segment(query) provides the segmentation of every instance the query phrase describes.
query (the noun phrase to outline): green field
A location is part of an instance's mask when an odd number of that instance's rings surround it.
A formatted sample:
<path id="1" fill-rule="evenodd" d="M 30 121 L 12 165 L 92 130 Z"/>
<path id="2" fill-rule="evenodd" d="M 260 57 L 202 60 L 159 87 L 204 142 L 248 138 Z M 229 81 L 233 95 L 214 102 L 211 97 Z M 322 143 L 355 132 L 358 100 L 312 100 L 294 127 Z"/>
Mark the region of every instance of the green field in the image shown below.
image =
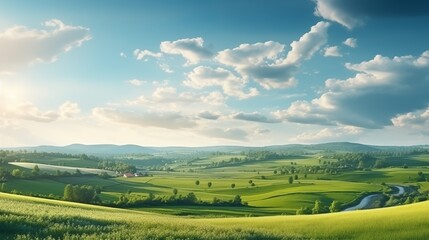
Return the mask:
<path id="1" fill-rule="evenodd" d="M 43 199 L 0 193 L 0 239 L 52 239 L 56 238 L 67 239 L 390 239 L 428 239 L 429 231 L 426 227 L 429 223 L 429 202 L 424 202 L 403 206 L 379 209 L 306 216 L 284 216 L 262 217 L 228 218 L 192 218 L 161 215 L 152 213 L 117 209 L 74 203 Z"/>
<path id="2" fill-rule="evenodd" d="M 125 178 L 121 176 L 106 179 L 91 175 L 49 177 L 36 179 L 13 179 L 6 182 L 6 188 L 9 192 L 13 190 L 18 193 L 26 195 L 39 195 L 50 196 L 58 199 L 62 198 L 64 188 L 67 184 L 96 186 L 101 188 L 102 192 L 98 197 L 103 201 L 116 202 L 123 194 L 129 198 L 137 197 L 144 198 L 151 194 L 167 197 L 173 195 L 173 189 L 177 189 L 179 195 L 186 195 L 192 192 L 202 201 L 210 202 L 215 198 L 226 200 L 232 200 L 236 195 L 240 195 L 243 201 L 248 202 L 248 207 L 222 207 L 182 206 L 142 206 L 135 209 L 137 210 L 178 215 L 203 216 L 261 216 L 287 214 L 292 215 L 302 207 L 312 208 L 316 200 L 321 201 L 324 206 L 328 206 L 335 200 L 345 204 L 358 201 L 363 193 L 380 192 L 386 191 L 386 187 L 382 183 L 393 185 L 411 186 L 418 186 L 414 180 L 418 172 L 427 172 L 429 164 L 429 154 L 424 154 L 393 158 L 392 163 L 393 167 L 367 170 L 360 170 L 346 171 L 334 174 L 328 174 L 319 172 L 305 174 L 301 172 L 281 174 L 274 172 L 293 167 L 294 169 L 319 167 L 325 161 L 335 162 L 335 159 L 326 158 L 319 154 L 307 155 L 257 161 L 242 162 L 227 166 L 211 167 L 213 163 L 227 161 L 235 156 L 243 157 L 239 154 L 226 154 L 222 155 L 214 155 L 189 161 L 193 164 L 184 164 L 172 163 L 171 168 L 175 171 L 149 171 L 150 175 L 145 177 Z M 65 171 L 69 168 L 63 166 L 45 165 L 39 163 L 41 170 L 48 171 L 59 168 Z M 19 166 L 26 167 L 30 170 L 36 164 L 18 162 Z M 408 168 L 394 167 L 407 162 L 411 163 Z M 287 180 L 292 176 L 297 177 L 291 185 Z M 62 162 L 67 165 L 66 158 L 61 158 Z M 74 158 L 69 162 L 81 161 Z M 102 170 L 87 170 L 98 172 Z M 198 179 L 200 185 L 195 185 Z M 236 184 L 233 189 L 230 184 Z M 209 188 L 208 182 L 212 184 Z"/>

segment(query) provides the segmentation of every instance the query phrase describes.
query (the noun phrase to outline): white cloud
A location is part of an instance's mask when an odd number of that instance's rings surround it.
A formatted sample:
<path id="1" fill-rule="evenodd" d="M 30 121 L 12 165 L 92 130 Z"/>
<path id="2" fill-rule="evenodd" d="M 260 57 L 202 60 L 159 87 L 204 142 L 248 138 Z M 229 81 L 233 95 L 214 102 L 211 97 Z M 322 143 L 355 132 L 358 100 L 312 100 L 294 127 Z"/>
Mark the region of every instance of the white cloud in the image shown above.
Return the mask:
<path id="1" fill-rule="evenodd" d="M 55 18 L 44 23 L 44 26 L 48 27 L 48 30 L 30 29 L 24 26 L 17 26 L 7 29 L 3 32 L 0 33 L 0 72 L 12 72 L 21 67 L 37 62 L 52 62 L 56 60 L 59 54 L 69 51 L 75 47 L 81 46 L 83 42 L 87 41 L 91 39 L 89 29 L 84 27 L 67 25 Z"/>
<path id="2" fill-rule="evenodd" d="M 240 68 L 241 67 L 246 67 L 250 65 L 258 65 L 263 63 L 268 60 L 274 60 L 278 58 L 279 54 L 283 52 L 284 48 L 284 45 L 273 41 L 269 41 L 264 43 L 246 44 L 242 44 L 235 48 L 231 49 L 227 49 L 220 51 L 216 57 L 216 60 L 223 64 Z"/>
<path id="3" fill-rule="evenodd" d="M 315 15 L 322 17 L 325 19 L 333 21 L 339 23 L 344 26 L 350 29 L 351 29 L 357 25 L 361 24 L 363 23 L 362 19 L 359 19 L 343 10 L 339 1 L 333 0 L 315 0 L 316 2 Z"/>
<path id="4" fill-rule="evenodd" d="M 327 57 L 341 57 L 342 55 L 340 51 L 338 46 L 329 46 L 331 47 L 326 47 L 324 50 L 324 56 Z"/>
<path id="5" fill-rule="evenodd" d="M 306 33 L 297 41 L 293 41 L 290 45 L 292 48 L 288 53 L 284 63 L 289 64 L 299 64 L 302 60 L 306 60 L 311 58 L 327 41 L 327 30 L 330 24 L 322 21 L 311 27 L 310 32 Z"/>
<path id="6" fill-rule="evenodd" d="M 161 42 L 160 47 L 161 51 L 164 53 L 176 55 L 180 55 L 187 60 L 187 65 L 197 64 L 202 60 L 211 58 L 213 55 L 211 51 L 204 47 L 204 40 L 200 37 L 196 38 L 191 38 L 181 39 L 174 41 L 167 41 Z"/>
<path id="7" fill-rule="evenodd" d="M 239 141 L 247 141 L 248 139 L 248 133 L 245 131 L 241 129 L 237 128 L 228 128 L 224 129 L 218 128 L 207 128 L 199 131 L 199 133 L 208 137 L 212 138 L 216 138 L 232 140 Z"/>
<path id="8" fill-rule="evenodd" d="M 132 79 L 127 81 L 126 82 L 134 86 L 140 86 L 146 83 L 147 83 L 147 81 L 136 79 Z"/>
<path id="9" fill-rule="evenodd" d="M 357 39 L 355 38 L 348 38 L 342 43 L 345 45 L 352 48 L 356 48 L 357 46 Z"/>
<path id="10" fill-rule="evenodd" d="M 220 106 L 225 104 L 226 98 L 223 94 L 218 91 L 213 91 L 207 95 L 203 95 L 202 94 L 201 99 L 203 102 L 211 105 Z"/>
<path id="11" fill-rule="evenodd" d="M 427 108 L 422 110 L 418 110 L 413 112 L 409 112 L 405 114 L 402 114 L 398 115 L 391 119 L 392 122 L 395 127 L 412 128 L 421 130 L 425 131 L 429 133 L 429 107 Z"/>
<path id="12" fill-rule="evenodd" d="M 187 79 L 183 83 L 187 86 L 197 89 L 208 87 L 218 86 L 222 87 L 224 93 L 227 95 L 236 97 L 240 99 L 243 99 L 256 96 L 260 93 L 254 88 L 249 89 L 246 93 L 243 89 L 247 82 L 243 79 L 234 75 L 232 72 L 223 68 L 214 68 L 202 66 L 199 66 L 195 68 L 194 67 L 193 71 L 187 74 Z"/>
<path id="13" fill-rule="evenodd" d="M 119 55 L 121 57 L 126 58 L 127 56 L 124 52 L 120 52 Z"/>
<path id="14" fill-rule="evenodd" d="M 138 105 L 145 106 L 145 108 L 154 110 L 155 111 L 160 109 L 179 110 L 196 110 L 200 108 L 207 109 L 212 107 L 216 108 L 224 105 L 226 100 L 224 96 L 219 92 L 215 91 L 208 94 L 204 94 L 189 92 L 183 92 L 179 93 L 176 88 L 168 85 L 156 87 L 152 94 L 149 96 L 145 96 L 143 95 L 133 100 L 129 100 L 126 102 L 126 106 L 134 106 Z"/>
<path id="15" fill-rule="evenodd" d="M 172 73 L 174 72 L 171 68 L 167 63 L 158 63 L 158 64 L 162 71 L 166 72 L 167 73 Z"/>
<path id="16" fill-rule="evenodd" d="M 155 127 L 169 129 L 173 129 L 192 128 L 196 126 L 196 124 L 194 120 L 188 117 L 184 116 L 179 113 L 175 112 L 148 112 L 126 111 L 110 108 L 97 107 L 92 110 L 92 115 L 97 119 L 103 120 L 105 121 L 118 123 L 134 125 L 142 127 Z"/>
<path id="17" fill-rule="evenodd" d="M 341 126 L 334 128 L 324 128 L 318 131 L 314 132 L 313 131 L 309 132 L 305 132 L 297 136 L 290 139 L 291 142 L 302 143 L 315 143 L 335 141 L 348 141 L 353 140 L 362 133 L 362 129 L 356 127 L 350 126 Z"/>
<path id="18" fill-rule="evenodd" d="M 64 102 L 59 108 L 59 115 L 63 118 L 73 118 L 78 114 L 81 112 L 81 111 L 78 104 L 74 102 L 68 101 Z"/>
<path id="19" fill-rule="evenodd" d="M 264 43 L 246 44 L 242 44 L 236 48 L 220 51 L 216 57 L 217 61 L 225 65 L 233 67 L 244 79 L 248 80 L 252 79 L 266 89 L 286 88 L 295 86 L 297 82 L 294 76 L 303 60 L 309 60 L 327 41 L 327 29 L 330 23 L 324 22 L 320 22 L 313 26 L 310 31 L 301 36 L 299 40 L 291 43 L 291 49 L 285 58 L 284 45 L 276 42 L 270 41 Z"/>
<path id="20" fill-rule="evenodd" d="M 162 57 L 162 53 L 155 53 L 148 50 L 145 50 L 135 49 L 133 53 L 137 60 L 149 61 L 148 60 L 149 57 L 158 58 Z"/>
<path id="21" fill-rule="evenodd" d="M 43 123 L 49 123 L 61 119 L 73 118 L 80 113 L 80 109 L 77 103 L 67 101 L 60 105 L 58 109 L 44 110 L 41 109 L 33 103 L 24 98 L 25 94 L 17 86 L 9 84 L 0 87 L 0 125 L 11 125 L 10 123 L 19 127 L 22 123 L 22 120 Z"/>
<path id="22" fill-rule="evenodd" d="M 325 82 L 326 91 L 318 98 L 314 99 L 310 102 L 306 101 L 295 101 L 288 109 L 276 112 L 277 116 L 281 117 L 286 120 L 292 122 L 328 125 L 348 125 L 366 128 L 381 128 L 392 124 L 391 119 L 396 116 L 424 108 L 429 102 L 429 96 L 426 91 L 429 87 L 429 51 L 425 51 L 420 57 L 406 56 L 390 58 L 377 55 L 372 60 L 355 64 L 346 64 L 347 68 L 358 72 L 355 76 L 345 80 L 329 79 Z"/>

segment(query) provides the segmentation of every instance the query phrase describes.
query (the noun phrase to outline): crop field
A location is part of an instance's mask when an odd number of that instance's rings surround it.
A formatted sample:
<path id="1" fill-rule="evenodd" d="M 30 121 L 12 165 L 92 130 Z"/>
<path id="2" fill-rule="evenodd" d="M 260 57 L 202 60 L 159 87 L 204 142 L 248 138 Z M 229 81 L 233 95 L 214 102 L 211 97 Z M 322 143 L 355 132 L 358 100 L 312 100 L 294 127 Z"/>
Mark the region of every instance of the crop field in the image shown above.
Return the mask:
<path id="1" fill-rule="evenodd" d="M 29 169 L 33 169 L 36 164 L 40 169 L 40 170 L 48 172 L 63 171 L 74 172 L 78 170 L 82 173 L 93 174 L 97 174 L 105 172 L 113 175 L 113 172 L 105 170 L 90 168 L 81 167 L 63 166 L 57 166 L 48 164 L 44 164 L 29 162 L 10 162 L 9 164 Z"/>
<path id="2" fill-rule="evenodd" d="M 26 195 L 49 195 L 58 199 L 62 198 L 64 189 L 67 184 L 78 185 L 86 185 L 98 187 L 102 190 L 98 196 L 103 201 L 116 202 L 121 196 L 146 198 L 151 194 L 162 197 L 172 196 L 174 191 L 183 196 L 193 192 L 199 200 L 210 202 L 215 198 L 225 200 L 232 200 L 236 195 L 240 195 L 242 200 L 247 203 L 247 207 L 240 207 L 214 206 L 209 208 L 201 206 L 146 206 L 136 207 L 135 210 L 179 215 L 224 216 L 261 216 L 285 214 L 292 215 L 296 213 L 297 209 L 304 207 L 312 208 L 317 199 L 326 207 L 334 200 L 344 204 L 354 202 L 365 193 L 383 192 L 387 189 L 382 184 L 416 185 L 414 180 L 418 172 L 427 172 L 429 163 L 429 155 L 425 154 L 414 156 L 403 157 L 401 161 L 395 158 L 393 167 L 376 169 L 347 171 L 336 174 L 313 173 L 305 174 L 301 172 L 282 174 L 274 172 L 282 168 L 296 168 L 317 167 L 327 160 L 318 154 L 292 157 L 259 161 L 239 162 L 230 166 L 212 167 L 213 162 L 226 162 L 238 155 L 226 155 L 207 157 L 193 160 L 191 165 L 181 165 L 174 162 L 174 171 L 148 171 L 148 176 L 125 178 L 121 176 L 110 178 L 102 178 L 92 175 L 50 177 L 38 179 L 14 179 L 7 182 L 5 188 Z M 48 165 L 37 163 L 42 171 L 53 172 L 57 170 L 75 172 L 77 167 Z M 32 170 L 36 163 L 12 162 L 10 164 Z M 83 173 L 99 173 L 107 170 L 78 168 Z M 412 163 L 408 168 L 395 167 L 408 161 Z M 289 183 L 289 177 L 294 177 L 293 183 Z M 426 189 L 423 181 L 422 191 Z M 327 161 L 336 162 L 335 158 Z"/>

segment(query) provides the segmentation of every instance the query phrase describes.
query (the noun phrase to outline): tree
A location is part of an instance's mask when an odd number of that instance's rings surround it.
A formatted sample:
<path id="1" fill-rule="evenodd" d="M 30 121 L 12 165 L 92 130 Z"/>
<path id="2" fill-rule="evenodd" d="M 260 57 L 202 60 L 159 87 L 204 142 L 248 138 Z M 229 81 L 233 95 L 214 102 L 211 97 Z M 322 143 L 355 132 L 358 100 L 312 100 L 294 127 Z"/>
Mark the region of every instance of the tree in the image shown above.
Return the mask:
<path id="1" fill-rule="evenodd" d="M 277 170 L 274 170 L 273 173 L 276 174 L 277 174 Z"/>
<path id="2" fill-rule="evenodd" d="M 240 195 L 236 195 L 232 201 L 232 205 L 238 206 L 242 205 L 242 200 Z"/>
<path id="3" fill-rule="evenodd" d="M 209 188 L 212 186 L 212 182 L 208 182 L 207 184 Z"/>
<path id="4" fill-rule="evenodd" d="M 315 203 L 314 208 L 313 206 L 312 213 L 314 214 L 318 214 L 323 212 L 324 208 L 320 200 L 316 200 Z"/>
<path id="5" fill-rule="evenodd" d="M 11 176 L 18 177 L 22 175 L 22 171 L 19 169 L 13 169 L 11 174 L 13 175 Z"/>
<path id="6" fill-rule="evenodd" d="M 413 202 L 413 198 L 410 196 L 409 195 L 404 203 L 405 204 L 409 204 Z"/>
<path id="7" fill-rule="evenodd" d="M 73 186 L 71 184 L 67 184 L 64 189 L 63 198 L 63 199 L 68 201 L 72 201 L 74 200 L 73 197 Z"/>
<path id="8" fill-rule="evenodd" d="M 178 190 L 175 188 L 174 187 L 173 192 L 173 193 L 175 197 L 178 193 Z"/>
<path id="9" fill-rule="evenodd" d="M 198 201 L 197 197 L 196 196 L 193 192 L 191 192 L 186 196 L 186 200 L 190 203 L 197 203 Z"/>
<path id="10" fill-rule="evenodd" d="M 294 175 L 294 180 L 298 180 L 298 175 Z"/>
<path id="11" fill-rule="evenodd" d="M 6 187 L 6 183 L 2 183 L 0 186 L 0 191 L 2 192 L 6 192 L 7 191 Z"/>
<path id="12" fill-rule="evenodd" d="M 82 174 L 80 170 L 78 169 L 76 169 L 75 174 L 77 175 L 81 175 Z"/>
<path id="13" fill-rule="evenodd" d="M 234 189 L 236 185 L 233 183 L 231 184 L 231 188 L 233 188 Z"/>
<path id="14" fill-rule="evenodd" d="M 195 181 L 195 185 L 199 186 L 200 182 L 201 181 L 197 180 Z"/>
<path id="15" fill-rule="evenodd" d="M 331 204 L 329 208 L 329 211 L 332 212 L 339 212 L 341 209 L 341 203 L 335 200 L 331 203 Z"/>
<path id="16" fill-rule="evenodd" d="M 307 178 L 307 174 L 304 174 L 304 178 L 306 179 Z"/>
<path id="17" fill-rule="evenodd" d="M 251 184 L 254 182 L 251 180 L 249 180 L 248 183 Z"/>
<path id="18" fill-rule="evenodd" d="M 40 171 L 39 167 L 37 166 L 39 165 L 35 165 L 33 169 L 32 168 L 32 173 L 34 176 L 38 176 Z"/>
<path id="19" fill-rule="evenodd" d="M 294 180 L 292 176 L 290 176 L 288 180 L 289 184 L 292 184 Z"/>
<path id="20" fill-rule="evenodd" d="M 308 207 L 302 207 L 296 211 L 296 215 L 304 215 L 311 214 L 312 212 L 312 210 Z"/>
<path id="21" fill-rule="evenodd" d="M 253 183 L 252 181 L 251 186 L 254 187 L 255 185 L 254 181 Z"/>
<path id="22" fill-rule="evenodd" d="M 364 162 L 362 161 L 363 160 L 359 161 L 358 167 L 356 168 L 361 169 L 365 168 Z"/>

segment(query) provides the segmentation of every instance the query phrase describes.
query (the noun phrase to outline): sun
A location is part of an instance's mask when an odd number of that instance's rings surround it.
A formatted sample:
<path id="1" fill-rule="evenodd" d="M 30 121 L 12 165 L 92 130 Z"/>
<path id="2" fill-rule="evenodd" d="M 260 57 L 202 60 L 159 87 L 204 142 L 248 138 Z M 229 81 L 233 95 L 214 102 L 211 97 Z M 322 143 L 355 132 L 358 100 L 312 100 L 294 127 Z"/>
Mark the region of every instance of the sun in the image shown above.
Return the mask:
<path id="1" fill-rule="evenodd" d="M 16 105 L 23 102 L 24 100 L 25 92 L 25 88 L 17 84 L 14 84 L 7 81 L 3 80 L 0 79 L 0 105 Z"/>

